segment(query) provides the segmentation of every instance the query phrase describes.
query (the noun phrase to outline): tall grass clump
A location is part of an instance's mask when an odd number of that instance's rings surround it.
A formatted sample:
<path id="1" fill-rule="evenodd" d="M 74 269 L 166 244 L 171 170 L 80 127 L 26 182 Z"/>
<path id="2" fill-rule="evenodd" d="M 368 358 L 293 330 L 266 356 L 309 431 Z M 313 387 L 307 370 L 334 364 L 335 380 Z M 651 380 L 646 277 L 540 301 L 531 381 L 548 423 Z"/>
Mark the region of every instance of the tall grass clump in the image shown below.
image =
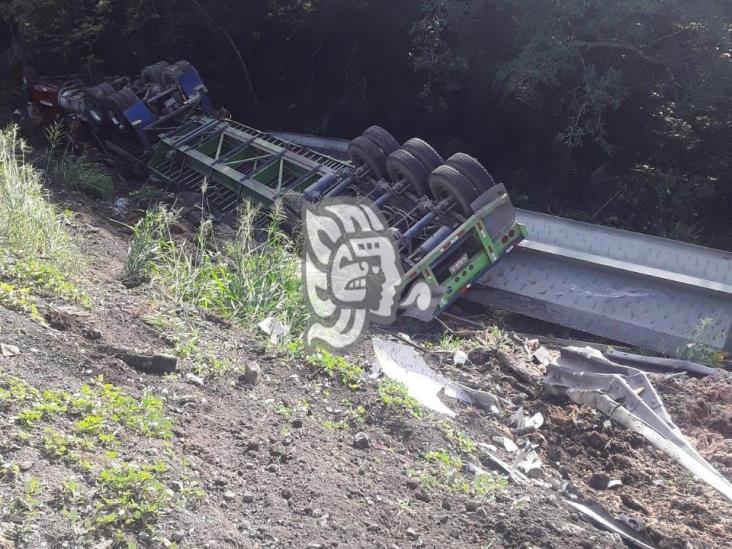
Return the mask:
<path id="1" fill-rule="evenodd" d="M 239 229 L 233 242 L 217 247 L 210 222 L 201 223 L 195 242 L 175 243 L 171 237 L 169 227 L 176 214 L 160 209 L 151 210 L 135 227 L 123 276 L 152 279 L 154 286 L 177 302 L 192 304 L 240 321 L 246 327 L 272 316 L 289 326 L 292 336 L 301 334 L 307 318 L 301 287 L 300 260 L 290 240 L 280 229 L 280 215 L 278 207 L 271 215 L 269 224 L 262 229 L 255 229 L 255 220 L 259 218 L 259 210 L 246 201 L 240 207 Z"/>
<path id="2" fill-rule="evenodd" d="M 69 153 L 70 138 L 62 122 L 55 122 L 46 128 L 45 134 L 48 142 L 48 147 L 46 161 L 46 175 L 50 174 L 54 183 L 71 189 L 80 191 L 91 196 L 102 199 L 111 198 L 114 189 L 113 178 L 102 165 L 89 159 L 83 155 L 74 155 Z"/>
<path id="3" fill-rule="evenodd" d="M 29 149 L 18 133 L 18 127 L 14 125 L 0 131 L 0 247 L 19 257 L 31 257 L 40 258 L 61 268 L 70 267 L 74 260 L 75 251 L 72 239 L 66 228 L 66 220 L 47 199 L 40 173 L 26 159 Z"/>
<path id="4" fill-rule="evenodd" d="M 18 126 L 12 126 L 0 131 L 0 306 L 28 313 L 36 320 L 42 321 L 34 296 L 43 295 L 79 303 L 87 307 L 91 305 L 88 296 L 69 281 L 66 273 L 79 268 L 79 255 L 72 237 L 66 228 L 67 219 L 48 200 L 40 173 L 32 166 L 26 156 L 29 150 L 18 134 Z"/>
<path id="5" fill-rule="evenodd" d="M 162 261 L 168 248 L 173 245 L 170 233 L 170 225 L 177 219 L 177 213 L 162 207 L 157 207 L 147 211 L 145 216 L 135 225 L 128 251 L 122 275 L 122 282 L 129 287 L 134 287 L 150 280 L 154 266 Z"/>
<path id="6" fill-rule="evenodd" d="M 53 180 L 64 186 L 84 193 L 90 196 L 101 199 L 108 199 L 112 197 L 114 188 L 113 179 L 100 164 L 92 161 L 83 156 L 66 156 L 59 160 L 53 172 Z"/>

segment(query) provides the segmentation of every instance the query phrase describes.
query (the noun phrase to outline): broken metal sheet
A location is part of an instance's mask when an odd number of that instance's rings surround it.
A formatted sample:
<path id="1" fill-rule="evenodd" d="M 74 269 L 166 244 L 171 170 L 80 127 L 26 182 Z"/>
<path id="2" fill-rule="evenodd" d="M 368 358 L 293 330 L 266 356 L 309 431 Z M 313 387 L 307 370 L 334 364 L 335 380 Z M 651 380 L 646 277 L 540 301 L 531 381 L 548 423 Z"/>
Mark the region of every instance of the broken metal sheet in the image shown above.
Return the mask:
<path id="1" fill-rule="evenodd" d="M 259 329 L 267 335 L 268 335 L 271 344 L 276 345 L 282 342 L 289 332 L 288 328 L 279 320 L 273 317 L 268 317 L 258 324 Z"/>
<path id="2" fill-rule="evenodd" d="M 522 473 L 529 478 L 537 478 L 541 476 L 541 470 L 543 463 L 532 445 L 528 444 L 519 451 L 514 458 L 511 466 Z"/>
<path id="3" fill-rule="evenodd" d="M 574 402 L 591 406 L 628 428 L 642 435 L 654 445 L 665 452 L 695 475 L 720 492 L 723 496 L 732 502 L 732 484 L 699 454 L 673 422 L 654 388 L 645 373 L 634 368 L 617 364 L 607 359 L 597 349 L 587 348 L 565 348 L 556 364 L 549 365 L 544 383 L 547 394 L 567 397 Z"/>
<path id="4" fill-rule="evenodd" d="M 18 347 L 10 344 L 0 343 L 0 355 L 7 357 L 17 356 L 21 353 Z"/>
<path id="5" fill-rule="evenodd" d="M 513 482 L 519 485 L 525 485 L 531 483 L 530 479 L 520 471 L 510 465 L 501 459 L 484 443 L 478 443 L 479 448 L 488 462 L 505 472 Z"/>
<path id="6" fill-rule="evenodd" d="M 381 371 L 387 376 L 405 385 L 409 394 L 429 409 L 452 417 L 456 414 L 440 399 L 442 395 L 484 408 L 495 414 L 500 411 L 498 397 L 487 392 L 469 388 L 438 374 L 430 369 L 422 357 L 411 347 L 391 341 L 375 338 L 372 342 L 376 360 L 374 377 Z"/>
<path id="7" fill-rule="evenodd" d="M 603 528 L 619 535 L 624 539 L 630 542 L 641 549 L 656 549 L 656 546 L 647 541 L 640 538 L 639 535 L 621 522 L 613 518 L 603 509 L 598 506 L 588 502 L 583 503 L 566 498 L 562 500 L 568 505 L 580 513 L 586 516 L 590 521 Z"/>
<path id="8" fill-rule="evenodd" d="M 540 346 L 531 354 L 531 358 L 540 364 L 546 366 L 555 360 L 554 353 L 545 347 L 544 346 Z"/>
<path id="9" fill-rule="evenodd" d="M 517 411 L 512 414 L 509 419 L 509 425 L 518 431 L 531 431 L 539 429 L 544 423 L 544 418 L 540 411 L 529 417 L 524 412 L 523 407 L 520 407 Z"/>
<path id="10" fill-rule="evenodd" d="M 655 372 L 684 372 L 696 376 L 705 376 L 714 375 L 719 370 L 693 362 L 685 360 L 664 358 L 633 354 L 614 350 L 610 350 L 604 353 L 607 358 L 617 363 L 626 365 L 637 368 L 641 370 Z"/>
<path id="11" fill-rule="evenodd" d="M 456 350 L 453 356 L 453 364 L 456 365 L 463 365 L 467 362 L 468 358 L 468 357 L 467 353 L 461 350 Z"/>

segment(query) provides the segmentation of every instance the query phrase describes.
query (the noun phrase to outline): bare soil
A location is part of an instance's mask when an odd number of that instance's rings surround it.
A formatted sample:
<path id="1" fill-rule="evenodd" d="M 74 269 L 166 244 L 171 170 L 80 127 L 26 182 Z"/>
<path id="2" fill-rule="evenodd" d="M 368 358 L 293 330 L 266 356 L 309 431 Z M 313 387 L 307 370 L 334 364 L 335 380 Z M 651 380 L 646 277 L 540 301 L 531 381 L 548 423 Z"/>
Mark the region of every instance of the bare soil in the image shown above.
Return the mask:
<path id="1" fill-rule="evenodd" d="M 543 461 L 540 484 L 521 486 L 510 482 L 481 498 L 419 483 L 418 472 L 426 470 L 428 452 L 442 449 L 459 454 L 457 443 L 446 436 L 442 418 L 428 412 L 416 418 L 385 406 L 377 396 L 375 380 L 367 380 L 355 392 L 323 376 L 303 361 L 268 347 L 252 330 L 216 317 L 174 307 L 146 286 L 128 290 L 119 281 L 130 232 L 116 221 L 107 204 L 71 195 L 63 198 L 63 205 L 78 212 L 72 225 L 84 243 L 85 266 L 80 268 L 81 284 L 91 296 L 93 306 L 87 311 L 44 300 L 47 325 L 38 324 L 24 314 L 0 308 L 0 342 L 20 347 L 20 355 L 0 358 L 0 373 L 16 376 L 36 387 L 75 391 L 99 376 L 137 397 L 147 391 L 165 399 L 165 414 L 173 421 L 171 445 L 127 433 L 118 459 L 140 462 L 168 454 L 170 468 L 163 478 L 172 493 L 191 480 L 203 490 L 199 498 L 164 510 L 151 524 L 131 526 L 125 531 L 142 547 L 333 547 L 455 547 L 623 547 L 621 538 L 592 526 L 564 504 L 558 488 L 567 480 L 577 492 L 602 504 L 613 516 L 627 515 L 635 519 L 646 536 L 660 547 L 732 547 L 732 507 L 719 495 L 647 443 L 588 408 L 545 399 L 540 388 L 531 388 L 501 367 L 492 349 L 472 353 L 467 366 L 454 367 L 449 353 L 426 354 L 430 366 L 456 380 L 499 394 L 530 413 L 543 412 L 547 422 L 535 433 L 520 435 L 508 427 L 508 413 L 496 416 L 452 402 L 458 415 L 453 424 L 475 441 L 495 445 L 497 456 L 510 463 L 513 456 L 492 438 L 508 436 L 520 446 L 532 442 Z M 104 535 L 84 536 L 67 512 L 89 513 L 59 499 L 59 485 L 73 467 L 48 458 L 38 435 L 21 442 L 11 436 L 19 429 L 13 416 L 0 411 L 0 461 L 24 464 L 20 481 L 31 476 L 41 481 L 35 512 L 18 519 L 12 504 L 21 489 L 18 479 L 0 478 L 0 547 L 114 547 L 118 542 Z M 653 376 L 673 418 L 699 449 L 727 478 L 732 478 L 732 382 L 723 374 L 702 380 Z M 160 319 L 179 322 L 192 337 L 193 355 L 180 359 L 178 375 L 160 376 L 138 372 L 113 355 L 111 347 L 170 353 L 182 341 Z M 215 356 L 232 366 L 216 377 L 207 376 L 202 387 L 190 382 L 184 374 L 197 371 L 199 357 Z M 261 382 L 252 387 L 238 381 L 242 368 L 254 361 L 262 368 Z M 623 482 L 617 489 L 594 490 L 589 479 L 599 471 Z M 507 352 L 540 375 L 520 344 L 508 342 Z M 350 358 L 366 367 L 373 359 L 369 339 Z M 80 475 L 93 506 L 95 490 L 89 476 Z M 369 441 L 367 449 L 354 446 L 356 433 L 364 433 Z"/>

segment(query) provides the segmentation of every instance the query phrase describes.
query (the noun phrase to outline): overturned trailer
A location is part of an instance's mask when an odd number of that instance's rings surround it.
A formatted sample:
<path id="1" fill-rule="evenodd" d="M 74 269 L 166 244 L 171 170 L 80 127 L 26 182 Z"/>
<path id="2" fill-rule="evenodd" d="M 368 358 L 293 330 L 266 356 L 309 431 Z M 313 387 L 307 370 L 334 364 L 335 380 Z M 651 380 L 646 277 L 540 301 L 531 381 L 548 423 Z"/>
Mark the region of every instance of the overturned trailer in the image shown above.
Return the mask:
<path id="1" fill-rule="evenodd" d="M 516 208 L 518 222 L 527 228 L 529 236 L 518 244 L 513 252 L 473 284 L 463 299 L 477 304 L 520 314 L 668 355 L 685 354 L 686 345 L 694 345 L 690 356 L 711 350 L 732 354 L 732 253 L 643 234 L 586 223 Z M 278 132 L 278 136 L 344 157 L 348 154 L 348 144 L 345 140 Z"/>
<path id="2" fill-rule="evenodd" d="M 172 189 L 200 191 L 205 186 L 208 202 L 221 211 L 233 211 L 244 198 L 267 207 L 279 202 L 293 218 L 299 218 L 303 200 L 313 203 L 346 195 L 370 200 L 381 212 L 397 245 L 404 274 L 398 286 L 403 289 L 422 279 L 441 297 L 434 313 L 440 314 L 526 236 L 526 228 L 516 221 L 515 211 L 506 192 L 476 159 L 459 152 L 446 160 L 426 142 L 415 137 L 400 145 L 385 129 L 374 125 L 348 144 L 349 161 L 339 160 L 239 123 L 214 110 L 206 88 L 196 68 L 184 60 L 172 64 L 161 62 L 146 67 L 137 78 L 117 77 L 91 83 L 79 78 L 44 79 L 28 83 L 31 108 L 43 118 L 63 117 L 83 126 L 98 147 L 141 167 Z"/>

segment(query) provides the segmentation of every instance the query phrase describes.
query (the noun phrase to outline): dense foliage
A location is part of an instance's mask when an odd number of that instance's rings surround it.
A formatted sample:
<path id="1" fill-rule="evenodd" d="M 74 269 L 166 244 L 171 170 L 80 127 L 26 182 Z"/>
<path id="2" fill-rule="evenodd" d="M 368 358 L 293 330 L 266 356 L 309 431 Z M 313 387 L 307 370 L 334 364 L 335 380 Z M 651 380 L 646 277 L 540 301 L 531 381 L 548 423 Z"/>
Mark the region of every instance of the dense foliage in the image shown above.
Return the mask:
<path id="1" fill-rule="evenodd" d="M 732 249 L 732 56 L 732 3 L 720 0 L 435 0 L 395 2 L 391 0 L 271 0 L 255 2 L 219 0 L 0 0 L 0 13 L 11 30 L 19 55 L 47 70 L 77 69 L 86 62 L 102 62 L 106 72 L 131 72 L 156 59 L 186 57 L 201 69 L 214 95 L 236 115 L 260 126 L 351 137 L 373 122 L 386 126 L 400 138 L 422 134 L 446 154 L 459 149 L 476 155 L 509 186 L 519 205 Z"/>

